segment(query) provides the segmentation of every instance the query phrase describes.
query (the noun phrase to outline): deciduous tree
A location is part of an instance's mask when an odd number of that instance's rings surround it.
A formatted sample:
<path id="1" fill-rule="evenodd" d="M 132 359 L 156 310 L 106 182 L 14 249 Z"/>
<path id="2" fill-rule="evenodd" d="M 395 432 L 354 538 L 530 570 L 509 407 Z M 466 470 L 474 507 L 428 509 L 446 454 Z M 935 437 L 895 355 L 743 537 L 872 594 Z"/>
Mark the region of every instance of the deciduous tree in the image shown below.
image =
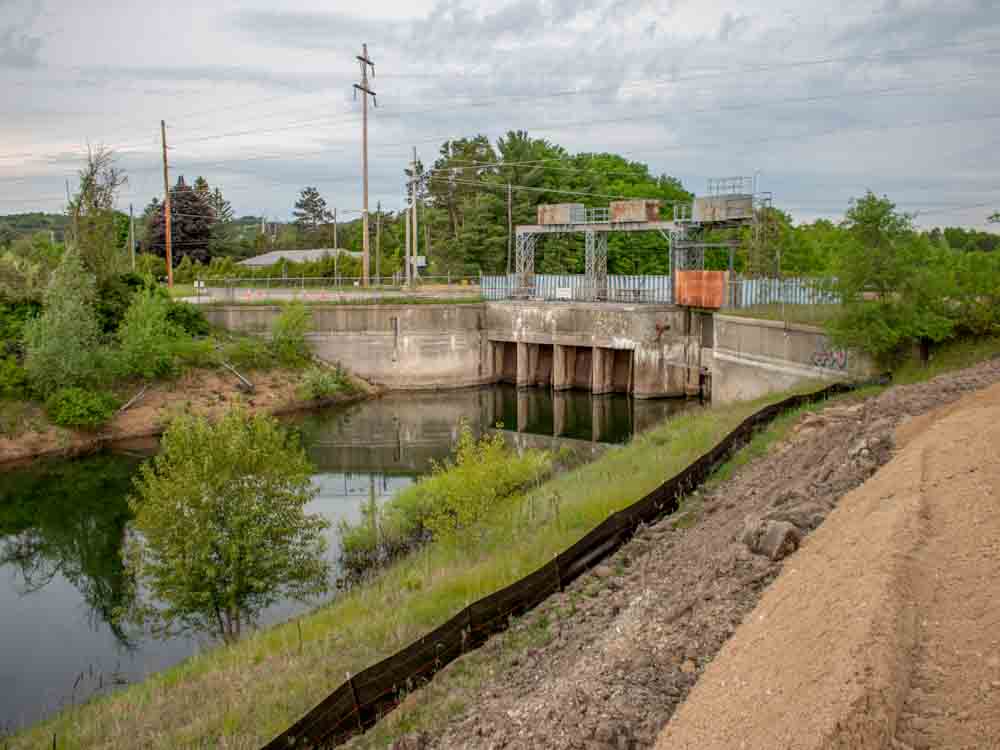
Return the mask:
<path id="1" fill-rule="evenodd" d="M 312 468 L 300 444 L 275 419 L 235 409 L 214 423 L 203 417 L 184 414 L 171 423 L 164 436 L 159 454 L 142 467 L 131 503 L 138 533 L 128 557 L 140 584 L 150 597 L 132 612 L 159 634 L 193 631 L 214 632 L 232 643 L 263 609 L 284 598 L 306 599 L 323 593 L 327 587 L 328 568 L 323 556 L 327 521 L 304 510 L 315 494 L 311 479 Z"/>

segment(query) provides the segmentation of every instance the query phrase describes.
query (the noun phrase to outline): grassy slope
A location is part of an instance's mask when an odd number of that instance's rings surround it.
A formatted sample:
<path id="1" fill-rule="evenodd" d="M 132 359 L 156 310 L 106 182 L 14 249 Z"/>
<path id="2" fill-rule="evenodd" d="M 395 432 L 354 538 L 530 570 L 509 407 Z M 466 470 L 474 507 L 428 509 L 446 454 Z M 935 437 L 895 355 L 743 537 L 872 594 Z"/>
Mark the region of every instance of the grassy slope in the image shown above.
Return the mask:
<path id="1" fill-rule="evenodd" d="M 821 327 L 834 318 L 841 308 L 839 305 L 827 304 L 806 305 L 796 304 L 769 304 L 737 309 L 726 309 L 721 312 L 727 315 L 741 316 L 760 319 L 802 324 Z"/>
<path id="2" fill-rule="evenodd" d="M 12 747 L 50 748 L 53 734 L 59 738 L 59 748 L 138 747 L 256 747 L 285 728 L 341 682 L 347 672 L 356 672 L 408 644 L 471 602 L 533 571 L 613 512 L 636 500 L 714 445 L 719 438 L 764 403 L 783 397 L 777 394 L 768 399 L 682 415 L 654 429 L 625 448 L 610 451 L 595 462 L 555 478 L 503 508 L 487 536 L 478 545 L 450 546 L 434 544 L 393 566 L 371 582 L 298 621 L 254 634 L 233 648 L 213 650 L 115 694 L 70 711 L 18 736 Z"/>

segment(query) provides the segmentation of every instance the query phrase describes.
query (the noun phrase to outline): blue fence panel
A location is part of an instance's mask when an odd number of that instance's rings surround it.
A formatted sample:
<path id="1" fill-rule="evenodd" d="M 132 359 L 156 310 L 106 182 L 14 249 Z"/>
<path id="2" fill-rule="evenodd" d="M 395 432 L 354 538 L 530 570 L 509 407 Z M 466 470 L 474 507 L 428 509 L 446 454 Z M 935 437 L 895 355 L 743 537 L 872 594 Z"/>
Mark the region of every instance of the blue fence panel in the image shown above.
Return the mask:
<path id="1" fill-rule="evenodd" d="M 836 304 L 840 301 L 838 295 L 825 287 L 828 280 L 802 278 L 736 278 L 732 298 L 733 307 L 746 308 L 761 305 L 782 304 L 814 305 L 819 304 Z"/>
<path id="2" fill-rule="evenodd" d="M 612 301 L 631 302 L 647 302 L 669 304 L 673 302 L 673 284 L 671 275 L 610 275 L 608 279 L 608 299 Z M 535 274 L 533 297 L 546 300 L 564 299 L 566 294 L 560 294 L 559 290 L 569 290 L 569 300 L 585 300 L 591 298 L 585 275 L 579 274 Z M 500 300 L 512 297 L 517 287 L 517 276 L 512 275 L 482 275 L 481 280 L 481 295 L 489 300 Z"/>

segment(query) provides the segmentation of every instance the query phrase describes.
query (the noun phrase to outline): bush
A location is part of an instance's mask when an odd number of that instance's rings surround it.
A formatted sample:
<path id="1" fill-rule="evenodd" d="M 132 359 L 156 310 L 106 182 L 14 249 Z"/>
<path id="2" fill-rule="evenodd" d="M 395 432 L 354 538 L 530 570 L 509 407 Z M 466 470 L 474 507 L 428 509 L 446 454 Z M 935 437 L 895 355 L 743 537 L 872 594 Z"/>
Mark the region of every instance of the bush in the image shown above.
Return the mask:
<path id="1" fill-rule="evenodd" d="M 94 308 L 95 282 L 93 275 L 85 271 L 81 258 L 75 250 L 68 250 L 54 273 L 45 294 L 43 311 L 40 316 L 29 320 L 24 326 L 23 335 L 25 357 L 24 364 L 32 388 L 42 395 L 47 396 L 62 388 L 93 385 L 104 378 L 100 346 L 101 332 Z"/>
<path id="2" fill-rule="evenodd" d="M 39 315 L 41 310 L 41 304 L 34 301 L 0 303 L 0 356 L 21 354 L 23 350 L 22 341 L 24 327 L 27 321 Z"/>
<path id="3" fill-rule="evenodd" d="M 145 289 L 136 294 L 126 313 L 119 331 L 120 350 L 119 361 L 122 374 L 127 376 L 136 375 L 148 378 L 167 376 L 176 370 L 174 346 L 181 334 L 180 330 L 167 319 L 171 302 L 153 289 Z"/>
<path id="4" fill-rule="evenodd" d="M 459 531 L 468 541 L 474 541 L 478 535 L 469 532 L 503 501 L 549 473 L 553 464 L 550 454 L 536 450 L 514 455 L 506 446 L 500 434 L 476 440 L 467 424 L 463 424 L 454 460 L 434 465 L 432 475 L 403 490 L 379 508 L 364 508 L 362 520 L 355 525 L 343 520 L 339 526 L 341 541 L 341 563 L 350 574 L 358 575 L 374 565 L 393 559 L 430 538 L 455 539 Z"/>
<path id="5" fill-rule="evenodd" d="M 198 340 L 182 338 L 175 341 L 172 346 L 172 351 L 178 366 L 192 368 L 213 368 L 219 366 L 219 354 L 215 347 L 215 342 L 210 339 L 202 339 Z"/>
<path id="6" fill-rule="evenodd" d="M 287 305 L 281 314 L 276 318 L 272 327 L 271 348 L 279 362 L 287 366 L 298 366 L 308 361 L 311 357 L 306 338 L 306 334 L 311 326 L 311 311 L 304 305 L 298 302 L 294 302 Z"/>
<path id="7" fill-rule="evenodd" d="M 26 399 L 28 382 L 27 374 L 23 367 L 19 364 L 14 356 L 8 356 L 0 359 L 0 399 Z"/>
<path id="8" fill-rule="evenodd" d="M 128 273 L 107 278 L 98 285 L 95 303 L 95 311 L 102 330 L 105 334 L 114 334 L 120 326 L 135 294 L 144 287 L 145 283 L 142 277 L 133 273 Z"/>
<path id="9" fill-rule="evenodd" d="M 191 336 L 207 336 L 211 330 L 210 324 L 202 311 L 195 305 L 185 302 L 172 302 L 168 310 L 167 318 L 171 323 Z"/>
<path id="10" fill-rule="evenodd" d="M 237 339 L 224 347 L 222 355 L 223 359 L 237 369 L 246 370 L 265 369 L 271 367 L 274 363 L 274 356 L 271 350 L 264 341 L 250 337 Z"/>
<path id="11" fill-rule="evenodd" d="M 74 387 L 57 390 L 46 400 L 46 410 L 51 420 L 59 426 L 86 429 L 96 429 L 108 422 L 114 414 L 117 407 L 117 400 L 111 394 Z"/>
<path id="12" fill-rule="evenodd" d="M 339 393 L 349 392 L 352 388 L 350 383 L 339 368 L 333 369 L 320 366 L 314 366 L 305 371 L 297 391 L 299 398 L 303 400 L 317 400 L 329 398 Z"/>

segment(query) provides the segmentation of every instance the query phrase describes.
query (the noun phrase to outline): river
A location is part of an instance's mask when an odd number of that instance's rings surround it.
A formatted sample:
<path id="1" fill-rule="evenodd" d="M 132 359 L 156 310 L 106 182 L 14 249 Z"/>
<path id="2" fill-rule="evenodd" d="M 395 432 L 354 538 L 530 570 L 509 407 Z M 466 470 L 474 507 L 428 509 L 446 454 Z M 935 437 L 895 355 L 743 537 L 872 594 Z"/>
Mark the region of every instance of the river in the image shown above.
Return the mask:
<path id="1" fill-rule="evenodd" d="M 127 597 L 120 554 L 130 517 L 126 499 L 139 464 L 155 447 L 155 443 L 140 450 L 120 450 L 79 459 L 37 462 L 30 467 L 0 474 L 0 736 L 42 719 L 58 709 L 171 666 L 213 642 L 187 636 L 158 641 L 115 624 L 114 613 Z M 297 416 L 288 422 L 299 430 L 316 470 L 314 481 L 319 493 L 308 509 L 331 520 L 329 560 L 335 563 L 338 552 L 337 521 L 359 519 L 363 502 L 383 501 L 448 456 L 463 419 L 478 433 L 499 428 L 507 440 L 518 447 L 568 447 L 585 460 L 692 405 L 688 402 L 673 400 L 636 401 L 623 396 L 595 396 L 582 392 L 553 393 L 542 389 L 518 390 L 505 386 L 447 392 L 401 394 Z M 273 624 L 317 605 L 283 602 L 264 612 L 260 624 Z"/>

